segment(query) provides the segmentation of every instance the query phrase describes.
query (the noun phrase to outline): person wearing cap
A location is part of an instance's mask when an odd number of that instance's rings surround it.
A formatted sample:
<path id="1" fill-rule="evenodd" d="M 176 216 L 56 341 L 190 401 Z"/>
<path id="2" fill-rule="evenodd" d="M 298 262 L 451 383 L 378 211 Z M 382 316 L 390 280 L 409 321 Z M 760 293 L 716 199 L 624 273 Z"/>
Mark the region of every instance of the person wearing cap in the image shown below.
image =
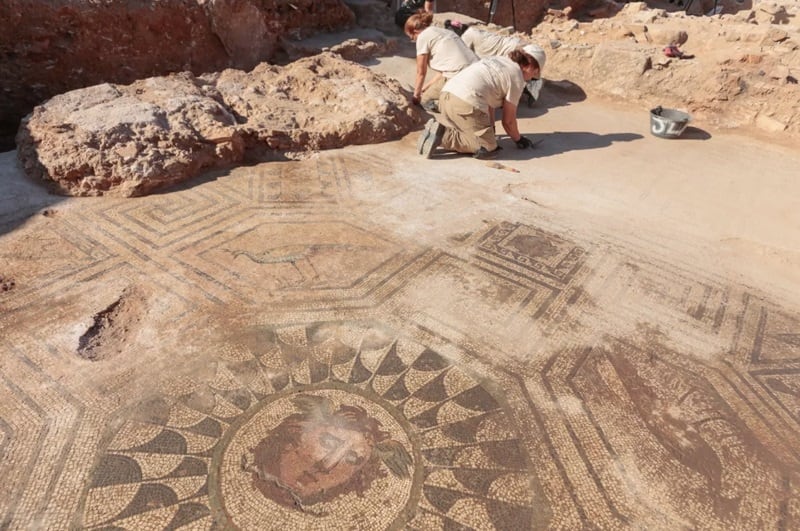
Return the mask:
<path id="1" fill-rule="evenodd" d="M 517 36 L 507 36 L 472 25 L 447 19 L 444 23 L 444 27 L 453 31 L 460 36 L 465 43 L 481 59 L 486 57 L 506 55 L 515 49 L 520 48 L 531 43 Z M 540 78 L 527 82 L 522 94 L 527 96 L 527 103 L 529 107 L 533 105 L 540 93 L 543 83 Z M 540 69 L 544 67 L 544 55 L 542 50 Z"/>
<path id="2" fill-rule="evenodd" d="M 533 147 L 532 141 L 520 134 L 516 115 L 518 103 L 526 82 L 541 76 L 541 65 L 544 61 L 544 51 L 537 45 L 527 45 L 511 52 L 506 56 L 487 57 L 465 68 L 446 83 L 442 90 L 439 106 L 443 124 L 434 119 L 428 121 L 417 144 L 418 152 L 428 158 L 437 147 L 461 153 L 468 153 L 479 159 L 494 158 L 499 148 L 494 128 L 494 113 L 496 108 L 502 108 L 501 122 L 505 131 L 520 149 Z"/>
<path id="3" fill-rule="evenodd" d="M 421 104 L 424 92 L 426 101 L 438 99 L 441 89 L 445 82 L 467 66 L 479 59 L 454 32 L 432 25 L 433 19 L 433 13 L 420 12 L 411 16 L 406 22 L 404 28 L 406 35 L 416 43 L 416 75 L 412 100 L 414 104 Z M 425 84 L 427 73 L 429 67 L 438 73 L 429 83 Z"/>
<path id="4" fill-rule="evenodd" d="M 544 68 L 546 60 L 546 54 L 544 50 L 541 46 L 534 44 L 530 44 L 525 46 L 530 54 L 538 63 L 540 70 L 540 75 L 532 80 L 527 81 L 523 92 L 527 97 L 527 103 L 528 107 L 532 107 L 538 98 L 543 85 L 543 80 L 541 77 L 541 72 Z"/>

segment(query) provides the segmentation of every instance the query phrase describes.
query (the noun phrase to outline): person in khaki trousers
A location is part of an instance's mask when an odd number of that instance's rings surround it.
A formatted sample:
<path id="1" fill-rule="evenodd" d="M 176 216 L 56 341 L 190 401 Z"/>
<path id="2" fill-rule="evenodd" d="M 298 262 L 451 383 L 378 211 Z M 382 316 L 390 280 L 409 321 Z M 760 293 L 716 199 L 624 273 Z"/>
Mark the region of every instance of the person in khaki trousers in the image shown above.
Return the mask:
<path id="1" fill-rule="evenodd" d="M 511 52 L 506 56 L 487 57 L 465 68 L 448 81 L 443 88 L 439 102 L 440 120 L 432 119 L 427 123 L 417 145 L 419 153 L 429 158 L 432 152 L 439 146 L 446 150 L 472 154 L 475 158 L 484 159 L 494 158 L 497 153 L 498 145 L 494 127 L 494 113 L 496 108 L 502 108 L 501 122 L 505 131 L 520 149 L 534 146 L 530 140 L 519 133 L 516 114 L 518 103 L 526 82 L 541 76 L 540 60 L 544 63 L 544 50 L 536 45 L 527 45 Z"/>
<path id="2" fill-rule="evenodd" d="M 535 44 L 516 36 L 508 36 L 475 26 L 462 23 L 457 21 L 445 20 L 444 26 L 459 35 L 468 47 L 481 59 L 491 56 L 504 56 L 516 49 L 521 48 L 528 44 Z M 528 107 L 533 107 L 543 86 L 543 80 L 539 78 L 528 81 L 523 92 L 523 98 L 527 103 Z M 540 70 L 544 69 L 545 57 L 542 49 L 542 54 L 533 56 L 539 64 Z"/>
<path id="3" fill-rule="evenodd" d="M 405 23 L 404 30 L 406 34 L 416 45 L 416 74 L 412 102 L 418 105 L 423 102 L 436 101 L 445 82 L 471 63 L 475 62 L 479 59 L 456 34 L 449 30 L 436 26 L 432 26 L 433 13 L 419 12 L 410 17 Z M 437 73 L 426 85 L 425 80 L 429 68 Z"/>

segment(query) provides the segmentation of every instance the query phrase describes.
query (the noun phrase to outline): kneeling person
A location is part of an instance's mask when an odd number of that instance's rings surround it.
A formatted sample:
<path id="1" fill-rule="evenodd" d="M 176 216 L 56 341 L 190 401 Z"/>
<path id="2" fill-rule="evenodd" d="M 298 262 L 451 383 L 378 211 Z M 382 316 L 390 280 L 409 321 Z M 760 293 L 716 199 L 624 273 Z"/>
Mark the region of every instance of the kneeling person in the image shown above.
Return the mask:
<path id="1" fill-rule="evenodd" d="M 480 59 L 491 56 L 504 56 L 516 49 L 529 45 L 534 46 L 532 54 L 539 64 L 540 70 L 545 68 L 545 54 L 543 49 L 537 45 L 527 42 L 519 37 L 502 35 L 498 33 L 456 21 L 448 20 L 444 22 L 445 27 L 459 35 L 465 43 Z M 540 77 L 527 82 L 523 94 L 526 98 L 528 107 L 532 107 L 539 97 L 543 82 Z"/>
<path id="2" fill-rule="evenodd" d="M 453 127 L 446 127 L 433 120 L 429 121 L 418 144 L 419 153 L 428 157 L 437 146 L 461 153 L 468 153 L 479 159 L 493 158 L 498 148 L 494 127 L 494 113 L 496 108 L 502 108 L 502 124 L 505 131 L 519 148 L 532 147 L 532 142 L 520 134 L 516 116 L 518 103 L 526 82 L 540 77 L 541 69 L 536 57 L 544 54 L 541 48 L 534 45 L 528 45 L 510 52 L 507 56 L 487 57 L 467 67 L 448 81 L 443 88 L 439 103 L 439 108 L 445 122 Z"/>

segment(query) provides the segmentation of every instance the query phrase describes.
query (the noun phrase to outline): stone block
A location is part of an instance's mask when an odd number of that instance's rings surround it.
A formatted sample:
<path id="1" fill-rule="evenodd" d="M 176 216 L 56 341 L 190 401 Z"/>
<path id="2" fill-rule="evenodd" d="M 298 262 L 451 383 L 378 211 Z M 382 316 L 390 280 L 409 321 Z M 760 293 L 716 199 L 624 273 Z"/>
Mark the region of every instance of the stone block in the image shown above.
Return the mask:
<path id="1" fill-rule="evenodd" d="M 250 69 L 262 61 L 272 61 L 282 52 L 280 42 L 287 38 L 298 38 L 322 31 L 350 27 L 354 22 L 353 12 L 339 0 L 274 0 L 270 9 L 261 0 L 161 0 L 154 2 L 123 0 L 86 1 L 82 0 L 1 0 L 0 5 L 0 49 L 14 52 L 0 54 L 0 74 L 5 92 L 0 103 L 0 136 L 13 134 L 23 116 L 31 111 L 35 105 L 64 92 L 105 82 L 125 84 L 144 78 L 189 70 L 196 75 L 231 67 Z"/>
<path id="2" fill-rule="evenodd" d="M 641 44 L 651 42 L 647 26 L 643 24 L 626 24 L 622 27 L 624 27 L 627 33 L 633 36 L 637 43 Z"/>
<path id="3" fill-rule="evenodd" d="M 755 123 L 756 127 L 764 131 L 772 133 L 779 133 L 785 131 L 787 127 L 787 124 L 780 120 L 768 115 L 761 113 L 756 116 Z"/>
<path id="4" fill-rule="evenodd" d="M 655 44 L 662 45 L 675 44 L 679 46 L 685 44 L 689 38 L 689 34 L 685 30 L 677 29 L 673 27 L 667 27 L 659 25 L 652 25 L 647 27 L 647 30 L 652 42 Z"/>
<path id="5" fill-rule="evenodd" d="M 781 29 L 772 27 L 768 30 L 762 39 L 761 44 L 768 46 L 785 41 L 790 37 L 787 32 Z"/>
<path id="6" fill-rule="evenodd" d="M 49 182 L 57 193 L 76 196 L 140 196 L 190 179 L 203 171 L 240 162 L 247 150 L 257 155 L 272 152 L 300 152 L 384 141 L 403 136 L 422 122 L 422 115 L 410 103 L 399 83 L 331 53 L 325 53 L 280 67 L 262 63 L 250 72 L 232 69 L 195 78 L 191 73 L 144 79 L 127 86 L 104 84 L 68 92 L 39 105 L 21 126 L 17 136 L 18 156 L 28 176 Z"/>
<path id="7" fill-rule="evenodd" d="M 608 42 L 600 45 L 596 48 L 590 62 L 589 74 L 598 85 L 614 94 L 623 94 L 627 87 L 635 85 L 638 78 L 652 67 L 651 57 L 634 44 L 627 47 L 625 42 Z"/>

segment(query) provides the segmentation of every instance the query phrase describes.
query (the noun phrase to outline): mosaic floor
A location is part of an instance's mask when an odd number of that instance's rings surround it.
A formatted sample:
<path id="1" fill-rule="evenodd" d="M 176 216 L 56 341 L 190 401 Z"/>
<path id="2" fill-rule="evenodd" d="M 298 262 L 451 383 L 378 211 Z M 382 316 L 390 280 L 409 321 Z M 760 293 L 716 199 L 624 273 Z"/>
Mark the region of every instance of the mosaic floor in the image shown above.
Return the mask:
<path id="1" fill-rule="evenodd" d="M 303 163 L 271 163 L 222 173 L 182 189 L 141 199 L 62 200 L 34 192 L 5 196 L 0 213 L 0 353 L 0 468 L 6 484 L 0 497 L 0 528 L 17 529 L 588 529 L 796 529 L 800 524 L 800 311 L 772 302 L 757 291 L 670 259 L 668 251 L 643 254 L 631 244 L 574 234 L 522 212 L 475 221 L 435 243 L 388 229 L 363 200 L 364 189 L 383 190 L 386 204 L 407 185 L 378 178 L 388 162 L 365 150 L 324 153 Z"/>

